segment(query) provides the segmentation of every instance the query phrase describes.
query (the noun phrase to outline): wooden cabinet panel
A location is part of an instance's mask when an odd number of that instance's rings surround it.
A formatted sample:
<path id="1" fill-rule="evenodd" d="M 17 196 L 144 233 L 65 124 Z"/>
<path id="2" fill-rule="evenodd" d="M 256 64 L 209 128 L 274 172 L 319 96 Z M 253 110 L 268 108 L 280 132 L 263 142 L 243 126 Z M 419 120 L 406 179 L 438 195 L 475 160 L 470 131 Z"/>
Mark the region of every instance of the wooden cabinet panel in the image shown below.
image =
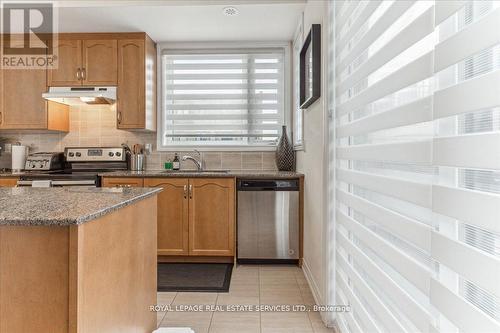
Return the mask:
<path id="1" fill-rule="evenodd" d="M 83 84 L 89 86 L 95 85 L 99 86 L 108 85 L 117 85 L 117 40 L 83 40 Z"/>
<path id="2" fill-rule="evenodd" d="M 20 69 L 10 70 L 5 69 L 0 71 L 1 88 L 3 95 L 0 104 L 0 129 L 47 129 L 47 103 L 41 96 L 47 89 L 47 70 Z"/>
<path id="3" fill-rule="evenodd" d="M 118 90 L 117 111 L 118 123 L 117 127 L 121 129 L 145 128 L 145 40 L 118 40 Z"/>
<path id="4" fill-rule="evenodd" d="M 60 39 L 57 44 L 58 50 L 58 64 L 57 69 L 49 70 L 48 81 L 48 86 L 81 86 L 80 74 L 79 73 L 82 67 L 82 40 L 62 40 Z"/>
<path id="5" fill-rule="evenodd" d="M 157 233 L 158 255 L 189 255 L 189 232 L 188 209 L 188 179 L 178 178 L 162 178 L 156 179 L 146 178 L 144 181 L 144 186 L 149 187 L 162 187 L 163 191 L 158 196 L 158 229 Z"/>
<path id="6" fill-rule="evenodd" d="M 234 236 L 235 214 L 235 186 L 234 179 L 230 178 L 210 179 L 197 178 L 189 180 L 190 197 L 189 208 L 189 232 L 190 244 L 189 254 L 203 256 L 230 256 L 234 255 Z"/>
<path id="7" fill-rule="evenodd" d="M 106 177 L 102 179 L 102 186 L 105 187 L 143 187 L 143 179 L 141 178 L 110 178 Z"/>
<path id="8" fill-rule="evenodd" d="M 15 187 L 17 184 L 18 178 L 14 178 L 7 177 L 9 178 L 0 178 L 0 187 Z"/>

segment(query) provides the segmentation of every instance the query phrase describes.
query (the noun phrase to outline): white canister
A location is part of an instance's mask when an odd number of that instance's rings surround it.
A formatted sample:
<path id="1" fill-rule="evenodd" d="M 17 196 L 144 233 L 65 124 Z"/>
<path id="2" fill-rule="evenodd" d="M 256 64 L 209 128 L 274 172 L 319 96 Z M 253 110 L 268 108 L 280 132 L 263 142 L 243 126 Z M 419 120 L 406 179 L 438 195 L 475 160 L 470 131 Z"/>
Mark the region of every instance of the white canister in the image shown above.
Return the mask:
<path id="1" fill-rule="evenodd" d="M 27 146 L 19 145 L 12 145 L 12 171 L 14 172 L 18 172 L 22 171 L 25 167 L 25 165 L 27 154 Z"/>

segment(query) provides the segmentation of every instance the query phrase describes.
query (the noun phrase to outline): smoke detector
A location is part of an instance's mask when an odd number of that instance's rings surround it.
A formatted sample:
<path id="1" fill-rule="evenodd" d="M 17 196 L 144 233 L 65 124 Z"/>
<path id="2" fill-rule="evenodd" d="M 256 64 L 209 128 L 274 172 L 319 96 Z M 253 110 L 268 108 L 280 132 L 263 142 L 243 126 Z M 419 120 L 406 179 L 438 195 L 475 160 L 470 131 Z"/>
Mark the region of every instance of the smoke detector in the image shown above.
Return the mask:
<path id="1" fill-rule="evenodd" d="M 237 8 L 233 7 L 226 7 L 224 8 L 223 9 L 223 14 L 226 16 L 235 16 L 239 14 L 239 12 Z"/>

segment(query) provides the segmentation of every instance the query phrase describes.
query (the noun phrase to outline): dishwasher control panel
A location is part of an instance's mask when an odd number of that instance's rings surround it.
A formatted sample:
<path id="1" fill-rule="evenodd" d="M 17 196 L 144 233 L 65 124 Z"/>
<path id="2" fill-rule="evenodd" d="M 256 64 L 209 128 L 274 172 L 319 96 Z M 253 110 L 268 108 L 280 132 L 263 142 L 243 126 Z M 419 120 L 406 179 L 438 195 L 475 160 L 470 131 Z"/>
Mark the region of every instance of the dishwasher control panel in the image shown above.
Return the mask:
<path id="1" fill-rule="evenodd" d="M 299 179 L 281 179 L 279 180 L 238 180 L 237 187 L 238 191 L 299 191 Z"/>

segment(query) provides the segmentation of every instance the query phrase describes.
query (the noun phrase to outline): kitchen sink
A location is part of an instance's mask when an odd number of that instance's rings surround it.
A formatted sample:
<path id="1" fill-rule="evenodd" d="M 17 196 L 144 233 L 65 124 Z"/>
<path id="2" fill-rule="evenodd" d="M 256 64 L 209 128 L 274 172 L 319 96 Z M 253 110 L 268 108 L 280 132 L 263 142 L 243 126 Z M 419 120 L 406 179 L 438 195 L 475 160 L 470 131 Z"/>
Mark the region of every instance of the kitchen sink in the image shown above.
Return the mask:
<path id="1" fill-rule="evenodd" d="M 162 172 L 165 173 L 217 173 L 226 174 L 230 171 L 228 170 L 209 170 L 205 169 L 207 170 L 166 170 Z"/>

